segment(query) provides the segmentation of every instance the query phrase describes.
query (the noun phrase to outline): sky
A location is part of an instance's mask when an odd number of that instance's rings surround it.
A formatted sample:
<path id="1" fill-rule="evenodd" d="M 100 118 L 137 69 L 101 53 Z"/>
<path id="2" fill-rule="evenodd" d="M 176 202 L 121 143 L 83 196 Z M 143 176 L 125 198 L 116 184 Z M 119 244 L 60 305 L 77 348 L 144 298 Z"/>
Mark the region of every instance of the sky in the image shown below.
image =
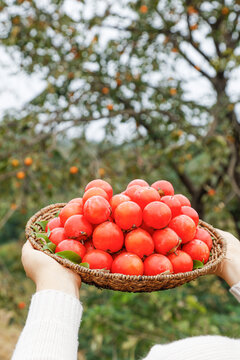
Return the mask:
<path id="1" fill-rule="evenodd" d="M 17 110 L 22 108 L 24 104 L 32 99 L 43 90 L 46 84 L 41 78 L 41 74 L 26 74 L 18 67 L 14 60 L 0 44 L 0 120 L 5 111 L 13 109 Z M 174 60 L 174 53 L 169 63 L 168 73 L 170 78 L 172 72 L 171 65 L 171 61 L 177 61 L 177 75 L 179 79 L 184 79 L 185 83 L 184 87 L 185 93 L 186 100 L 194 100 L 203 104 L 211 105 L 215 99 L 214 93 L 208 81 L 201 76 L 196 70 L 192 68 L 183 60 Z M 232 73 L 227 91 L 233 101 L 240 101 L 240 67 Z M 101 141 L 105 134 L 104 129 L 105 119 L 98 121 L 92 122 L 89 126 L 86 134 L 89 140 Z M 205 60 L 198 55 L 190 46 L 186 44 L 184 49 L 191 57 L 195 64 L 210 73 L 210 70 Z M 205 38 L 204 30 L 196 32 L 196 40 L 200 42 L 203 50 L 210 54 L 214 51 L 213 46 L 210 41 Z M 127 124 L 117 123 L 117 131 L 121 139 L 118 140 L 127 140 L 134 129 L 131 123 Z M 76 17 L 77 9 L 80 5 L 73 0 L 66 0 L 64 8 L 67 14 Z M 109 39 L 118 36 L 118 32 L 109 32 L 109 28 L 102 31 L 100 40 L 104 46 Z M 87 12 L 86 16 L 91 15 L 92 0 L 89 3 L 89 15 Z M 47 0 L 41 0 L 41 6 L 43 6 Z M 237 111 L 240 115 L 240 103 L 237 107 Z M 116 11 L 119 10 L 116 2 Z M 102 10 L 100 5 L 99 12 Z M 101 1 L 102 5 L 105 2 Z"/>

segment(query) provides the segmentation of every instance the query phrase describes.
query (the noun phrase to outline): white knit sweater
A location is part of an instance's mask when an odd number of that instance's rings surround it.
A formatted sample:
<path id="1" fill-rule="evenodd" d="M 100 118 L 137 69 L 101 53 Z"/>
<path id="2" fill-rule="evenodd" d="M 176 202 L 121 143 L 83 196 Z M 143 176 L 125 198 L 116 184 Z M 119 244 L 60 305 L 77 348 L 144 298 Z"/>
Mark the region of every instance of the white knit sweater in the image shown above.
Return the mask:
<path id="1" fill-rule="evenodd" d="M 49 289 L 38 292 L 33 295 L 28 315 L 25 326 L 20 336 L 11 360 L 77 360 L 78 338 L 78 332 L 81 320 L 83 310 L 82 305 L 78 299 L 63 292 Z M 240 339 L 235 339 L 219 336 L 201 336 L 188 338 L 164 345 L 154 345 L 144 360 L 228 360 L 240 360 Z M 240 303 L 240 282 L 230 289 L 230 291 Z"/>

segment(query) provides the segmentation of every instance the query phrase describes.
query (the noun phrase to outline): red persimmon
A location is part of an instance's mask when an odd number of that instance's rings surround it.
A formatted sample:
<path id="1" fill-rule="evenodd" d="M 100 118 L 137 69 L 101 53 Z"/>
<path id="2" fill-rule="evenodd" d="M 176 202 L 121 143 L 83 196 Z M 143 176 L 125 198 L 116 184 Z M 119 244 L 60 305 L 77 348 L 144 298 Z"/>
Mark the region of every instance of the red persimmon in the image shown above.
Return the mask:
<path id="1" fill-rule="evenodd" d="M 112 256 L 108 253 L 101 250 L 95 249 L 97 250 L 92 250 L 86 253 L 83 259 L 82 258 L 82 262 L 85 262 L 89 264 L 90 269 L 101 269 L 110 270 L 113 261 Z"/>
<path id="2" fill-rule="evenodd" d="M 160 196 L 156 189 L 149 187 L 141 187 L 135 191 L 134 196 L 134 201 L 140 206 L 142 210 L 144 209 L 146 205 L 154 201 L 160 201 Z"/>
<path id="3" fill-rule="evenodd" d="M 130 197 L 126 196 L 128 195 L 121 194 L 117 194 L 115 195 L 111 198 L 110 203 L 112 210 L 112 214 L 114 215 L 115 210 L 117 206 L 121 203 L 126 201 L 130 201 Z"/>
<path id="4" fill-rule="evenodd" d="M 85 192 L 89 189 L 93 187 L 99 187 L 103 189 L 107 194 L 109 199 L 110 200 L 113 194 L 113 190 L 110 184 L 107 182 L 101 179 L 97 179 L 88 183 L 85 189 Z"/>
<path id="5" fill-rule="evenodd" d="M 196 210 L 189 206 L 182 206 L 181 209 L 181 213 L 190 217 L 195 222 L 196 226 L 198 225 L 199 221 L 199 216 Z"/>
<path id="6" fill-rule="evenodd" d="M 173 273 L 173 267 L 170 261 L 166 256 L 159 254 L 152 254 L 145 259 L 144 264 L 144 275 L 149 276 L 154 276 L 162 273 L 167 271 L 171 273 Z"/>
<path id="7" fill-rule="evenodd" d="M 108 196 L 107 193 L 101 188 L 93 187 L 89 189 L 84 193 L 82 200 L 83 200 L 83 207 L 85 203 L 89 198 L 90 198 L 94 196 L 101 196 L 107 200 L 108 200 Z"/>
<path id="8" fill-rule="evenodd" d="M 175 197 L 176 198 L 180 201 L 182 207 L 183 206 L 191 206 L 191 204 L 188 198 L 185 196 L 181 194 L 176 194 Z"/>
<path id="9" fill-rule="evenodd" d="M 187 272 L 192 271 L 193 267 L 193 261 L 190 255 L 189 255 L 185 252 L 181 250 L 177 250 L 177 251 L 168 255 L 168 259 L 171 261 L 173 268 L 174 273 L 183 273 Z"/>
<path id="10" fill-rule="evenodd" d="M 62 227 L 62 225 L 59 217 L 56 217 L 50 220 L 49 221 L 46 226 L 45 231 L 46 232 L 48 232 L 49 229 L 50 231 L 54 229 L 54 228 L 58 228 Z"/>
<path id="11" fill-rule="evenodd" d="M 67 238 L 66 233 L 65 235 L 65 231 L 63 227 L 59 227 L 61 228 L 54 228 L 51 232 L 49 238 L 50 241 L 56 245 L 57 245 L 62 241 Z"/>
<path id="12" fill-rule="evenodd" d="M 143 219 L 146 225 L 155 229 L 161 229 L 165 227 L 169 224 L 170 221 L 172 216 L 170 208 L 165 204 L 161 202 L 155 201 L 150 203 L 144 208 L 143 213 Z"/>
<path id="13" fill-rule="evenodd" d="M 130 200 L 134 201 L 135 199 L 135 194 L 136 190 L 140 189 L 142 187 L 139 185 L 133 185 L 131 186 L 124 191 L 123 194 L 129 197 L 130 199 Z"/>
<path id="14" fill-rule="evenodd" d="M 202 241 L 207 244 L 207 245 L 209 249 L 210 251 L 212 247 L 212 240 L 211 236 L 206 230 L 201 228 L 197 228 L 194 239 L 198 239 Z"/>
<path id="15" fill-rule="evenodd" d="M 171 220 L 169 224 L 169 227 L 176 232 L 179 237 L 181 238 L 182 242 L 182 243 L 186 243 L 189 241 L 193 240 L 196 232 L 196 225 L 192 219 L 189 216 L 185 215 L 179 215 Z"/>
<path id="16" fill-rule="evenodd" d="M 143 275 L 143 272 L 144 268 L 142 260 L 135 254 L 130 253 L 128 252 L 124 252 L 126 253 L 122 253 L 116 257 L 113 261 L 111 271 L 113 273 L 119 273 L 127 275 Z"/>
<path id="17" fill-rule="evenodd" d="M 83 210 L 84 216 L 90 223 L 95 224 L 99 224 L 108 220 L 111 214 L 111 208 L 109 203 L 106 199 L 101 196 L 94 196 L 90 198 L 89 198 L 84 205 Z"/>
<path id="18" fill-rule="evenodd" d="M 210 253 L 208 246 L 203 241 L 196 239 L 194 239 L 183 246 L 182 250 L 189 254 L 193 260 L 197 260 L 203 262 L 204 264 L 208 261 Z"/>
<path id="19" fill-rule="evenodd" d="M 132 187 L 130 186 L 138 185 L 142 187 L 147 187 L 145 186 L 149 187 L 149 185 L 145 180 L 139 179 L 135 179 L 131 181 L 127 186 L 127 188 Z"/>
<path id="20" fill-rule="evenodd" d="M 142 222 L 142 211 L 140 207 L 135 203 L 131 201 L 127 201 L 118 205 L 115 211 L 114 215 L 116 224 L 122 229 L 124 230 L 128 230 L 133 229 L 140 226 Z"/>
<path id="21" fill-rule="evenodd" d="M 168 196 L 163 196 L 161 199 L 162 202 L 169 206 L 170 209 L 172 214 L 172 218 L 173 218 L 181 214 L 181 204 L 179 200 L 174 196 L 172 196 L 166 195 Z"/>
<path id="22" fill-rule="evenodd" d="M 156 230 L 153 235 L 153 239 L 155 247 L 155 251 L 160 254 L 165 255 L 167 255 L 176 250 L 180 243 L 180 240 L 178 236 L 173 230 L 168 227 L 160 230 Z"/>
<path id="23" fill-rule="evenodd" d="M 82 205 L 78 203 L 73 203 L 75 202 L 68 204 L 62 208 L 59 214 L 59 217 L 61 221 L 63 227 L 68 218 L 74 215 L 78 215 L 82 214 Z"/>
<path id="24" fill-rule="evenodd" d="M 82 204 L 82 198 L 80 197 L 78 198 L 74 198 L 68 202 L 68 204 L 73 203 L 77 203 Z"/>
<path id="25" fill-rule="evenodd" d="M 123 233 L 122 231 L 118 225 L 112 222 L 107 221 L 97 226 L 94 231 L 92 237 L 93 244 L 97 250 L 98 249 L 105 251 L 108 251 L 113 253 L 118 251 L 123 247 L 124 239 Z"/>
<path id="26" fill-rule="evenodd" d="M 72 215 L 66 222 L 64 226 L 65 233 L 67 237 L 68 238 L 78 240 L 86 240 L 92 234 L 92 230 L 93 230 L 92 226 L 88 221 L 83 215 Z"/>
<path id="27" fill-rule="evenodd" d="M 78 241 L 70 239 L 65 239 L 58 244 L 55 250 L 55 254 L 56 252 L 67 251 L 72 251 L 78 254 L 81 258 L 81 260 L 82 260 L 86 252 L 86 248 Z"/>
<path id="28" fill-rule="evenodd" d="M 164 196 L 168 195 L 173 196 L 174 194 L 174 189 L 171 183 L 165 180 L 159 180 L 155 182 L 150 186 L 152 187 L 158 191 L 160 196 Z"/>
<path id="29" fill-rule="evenodd" d="M 141 258 L 152 254 L 154 250 L 154 243 L 152 238 L 150 234 L 144 230 L 139 228 L 134 230 L 133 230 L 126 235 L 125 241 L 125 245 L 127 252 L 133 253 L 137 255 Z"/>

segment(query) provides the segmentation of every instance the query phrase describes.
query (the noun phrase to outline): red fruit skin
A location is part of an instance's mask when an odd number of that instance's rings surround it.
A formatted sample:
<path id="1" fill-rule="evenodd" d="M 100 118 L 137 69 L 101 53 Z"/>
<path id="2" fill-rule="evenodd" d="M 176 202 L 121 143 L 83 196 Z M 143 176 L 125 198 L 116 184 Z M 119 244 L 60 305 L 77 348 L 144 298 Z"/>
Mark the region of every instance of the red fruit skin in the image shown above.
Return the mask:
<path id="1" fill-rule="evenodd" d="M 121 203 L 126 201 L 130 201 L 131 199 L 127 195 L 121 194 L 117 194 L 113 196 L 110 201 L 110 205 L 112 209 L 112 214 L 114 217 L 114 213 L 117 206 Z"/>
<path id="2" fill-rule="evenodd" d="M 195 222 L 196 226 L 199 224 L 199 216 L 196 210 L 191 207 L 187 206 L 182 206 L 181 209 L 181 213 L 184 215 L 186 215 L 190 217 Z"/>
<path id="3" fill-rule="evenodd" d="M 78 241 L 70 239 L 65 239 L 58 244 L 55 250 L 55 253 L 62 251 L 66 251 L 66 250 L 75 252 L 76 253 L 83 259 L 84 256 L 86 252 L 86 248 Z"/>
<path id="4" fill-rule="evenodd" d="M 84 217 L 92 224 L 99 224 L 108 220 L 111 214 L 111 208 L 109 203 L 107 200 L 100 196 L 94 196 L 90 198 L 89 198 L 84 205 L 83 209 Z"/>
<path id="5" fill-rule="evenodd" d="M 141 187 L 149 187 L 149 185 L 145 180 L 139 179 L 135 179 L 133 180 L 127 185 L 127 189 L 131 187 L 131 186 L 138 185 Z"/>
<path id="6" fill-rule="evenodd" d="M 198 260 L 204 263 L 204 264 L 208 261 L 210 253 L 208 246 L 202 241 L 197 239 L 194 239 L 183 246 L 182 250 L 189 254 L 193 260 Z"/>
<path id="7" fill-rule="evenodd" d="M 125 241 L 125 245 L 127 252 L 133 253 L 137 255 L 141 258 L 152 254 L 154 250 L 154 243 L 152 238 L 150 234 L 145 231 L 145 230 L 139 228 L 134 230 L 133 230 L 126 235 Z"/>
<path id="8" fill-rule="evenodd" d="M 168 196 L 163 196 L 161 199 L 162 202 L 169 206 L 170 209 L 172 214 L 172 218 L 173 218 L 181 214 L 181 204 L 179 200 L 174 196 L 172 196 L 166 195 Z"/>
<path id="9" fill-rule="evenodd" d="M 73 203 L 69 204 L 69 203 L 61 209 L 59 216 L 62 225 L 63 227 L 68 218 L 74 215 L 78 215 L 82 214 L 82 205 L 78 203 Z"/>
<path id="10" fill-rule="evenodd" d="M 142 210 L 144 209 L 146 205 L 154 201 L 160 201 L 160 196 L 156 189 L 149 187 L 141 187 L 135 191 L 134 196 L 134 201 L 140 206 Z"/>
<path id="11" fill-rule="evenodd" d="M 192 219 L 186 215 L 179 215 L 171 220 L 169 224 L 170 228 L 175 231 L 182 241 L 183 244 L 188 242 L 189 241 L 193 240 L 196 232 L 196 225 Z"/>
<path id="12" fill-rule="evenodd" d="M 112 265 L 113 260 L 110 254 L 101 250 L 95 249 L 97 250 L 92 250 L 86 253 L 83 259 L 82 258 L 82 262 L 85 262 L 89 264 L 90 269 L 103 269 L 110 270 Z"/>
<path id="13" fill-rule="evenodd" d="M 205 242 L 209 249 L 210 251 L 212 248 L 212 240 L 211 236 L 206 230 L 201 228 L 197 228 L 194 239 L 198 239 L 204 242 Z"/>
<path id="14" fill-rule="evenodd" d="M 90 198 L 94 196 L 101 196 L 107 200 L 107 202 L 109 198 L 107 194 L 102 188 L 93 187 L 89 189 L 84 193 L 82 200 L 83 202 L 83 207 L 85 203 L 89 198 Z"/>
<path id="15" fill-rule="evenodd" d="M 168 195 L 173 196 L 174 194 L 174 189 L 171 183 L 165 180 L 159 180 L 155 182 L 150 186 L 152 187 L 158 191 L 160 196 L 166 196 Z"/>
<path id="16" fill-rule="evenodd" d="M 107 193 L 109 200 L 112 198 L 113 194 L 113 190 L 110 184 L 107 182 L 101 179 L 96 179 L 88 183 L 85 189 L 85 192 L 89 189 L 93 187 L 99 187 L 101 188 Z"/>
<path id="17" fill-rule="evenodd" d="M 92 237 L 93 244 L 97 250 L 98 249 L 105 251 L 108 251 L 112 253 L 119 251 L 123 246 L 124 240 L 124 236 L 122 231 L 118 225 L 112 222 L 107 221 L 97 226 L 94 231 Z"/>
<path id="18" fill-rule="evenodd" d="M 133 185 L 131 186 L 124 191 L 124 195 L 128 196 L 131 199 L 129 200 L 135 201 L 135 192 L 142 187 L 139 185 Z"/>
<path id="19" fill-rule="evenodd" d="M 84 242 L 84 245 L 86 249 L 86 252 L 88 252 L 95 249 L 94 245 L 93 244 L 92 240 L 87 240 L 89 241 Z"/>
<path id="20" fill-rule="evenodd" d="M 71 239 L 80 240 L 85 240 L 91 236 L 93 230 L 92 226 L 83 215 L 72 215 L 66 222 L 64 226 L 65 233 L 67 237 L 67 238 Z"/>
<path id="21" fill-rule="evenodd" d="M 129 253 L 130 252 L 126 252 L 119 255 L 114 259 L 112 264 L 111 271 L 113 273 L 118 273 L 128 275 L 143 275 L 144 268 L 142 260 L 135 254 Z"/>
<path id="22" fill-rule="evenodd" d="M 175 197 L 176 198 L 180 201 L 182 207 L 183 206 L 190 206 L 191 208 L 191 204 L 188 198 L 185 196 L 181 194 L 176 194 Z"/>
<path id="23" fill-rule="evenodd" d="M 150 203 L 144 208 L 143 213 L 143 220 L 146 225 L 155 229 L 161 229 L 167 226 L 169 223 L 172 217 L 171 211 L 169 207 L 165 204 L 161 202 L 156 201 Z"/>
<path id="24" fill-rule="evenodd" d="M 160 230 L 156 230 L 153 235 L 153 239 L 155 247 L 155 251 L 160 254 L 165 255 L 169 255 L 171 251 L 172 252 L 176 250 L 180 243 L 180 240 L 178 236 L 173 230 L 168 227 L 167 228 Z"/>
<path id="25" fill-rule="evenodd" d="M 168 258 L 171 262 L 173 267 L 173 271 L 175 274 L 178 273 L 183 273 L 188 272 L 193 270 L 193 261 L 190 255 L 181 250 L 177 250 L 177 251 L 168 255 Z"/>
<path id="26" fill-rule="evenodd" d="M 128 202 L 124 202 L 117 206 L 117 207 L 114 214 L 116 224 L 122 229 L 125 230 L 129 230 L 140 226 L 142 222 L 142 211 L 140 207 L 135 203 L 131 201 L 126 201 Z"/>
<path id="27" fill-rule="evenodd" d="M 81 197 L 77 198 L 74 198 L 68 202 L 68 204 L 73 203 L 78 203 L 82 205 L 83 202 Z"/>
<path id="28" fill-rule="evenodd" d="M 59 217 L 56 217 L 50 220 L 49 221 L 46 226 L 45 228 L 45 232 L 48 232 L 48 230 L 52 231 L 54 228 L 58 228 L 62 227 L 62 225 Z"/>
<path id="29" fill-rule="evenodd" d="M 62 241 L 66 239 L 67 237 L 65 233 L 65 231 L 63 227 L 59 227 L 61 228 L 56 228 L 51 231 L 49 238 L 50 241 L 56 245 L 57 245 Z"/>
<path id="30" fill-rule="evenodd" d="M 168 271 L 171 273 L 173 273 L 173 267 L 170 261 L 166 256 L 159 254 L 152 254 L 145 259 L 144 264 L 144 275 L 149 276 L 154 276 L 162 273 Z"/>

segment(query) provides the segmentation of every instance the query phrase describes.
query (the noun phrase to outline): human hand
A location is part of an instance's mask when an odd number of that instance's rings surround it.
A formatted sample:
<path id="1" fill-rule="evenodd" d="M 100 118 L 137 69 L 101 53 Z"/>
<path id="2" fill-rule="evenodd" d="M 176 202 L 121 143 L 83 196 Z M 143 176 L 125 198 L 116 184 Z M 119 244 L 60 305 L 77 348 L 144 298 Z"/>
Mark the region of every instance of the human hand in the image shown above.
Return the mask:
<path id="1" fill-rule="evenodd" d="M 227 246 L 226 255 L 222 262 L 220 263 L 218 267 L 214 273 L 225 280 L 228 284 L 231 287 L 240 281 L 240 241 L 230 233 L 217 229 L 217 230 L 224 239 L 226 242 Z"/>
<path id="2" fill-rule="evenodd" d="M 81 286 L 81 279 L 79 275 L 75 273 L 71 270 L 66 268 L 60 264 L 55 260 L 46 254 L 40 251 L 34 249 L 28 240 L 23 246 L 22 251 L 22 256 L 21 260 L 27 276 L 35 282 L 36 286 L 36 291 L 48 289 L 53 289 L 62 291 L 72 295 L 79 298 L 79 290 Z"/>

